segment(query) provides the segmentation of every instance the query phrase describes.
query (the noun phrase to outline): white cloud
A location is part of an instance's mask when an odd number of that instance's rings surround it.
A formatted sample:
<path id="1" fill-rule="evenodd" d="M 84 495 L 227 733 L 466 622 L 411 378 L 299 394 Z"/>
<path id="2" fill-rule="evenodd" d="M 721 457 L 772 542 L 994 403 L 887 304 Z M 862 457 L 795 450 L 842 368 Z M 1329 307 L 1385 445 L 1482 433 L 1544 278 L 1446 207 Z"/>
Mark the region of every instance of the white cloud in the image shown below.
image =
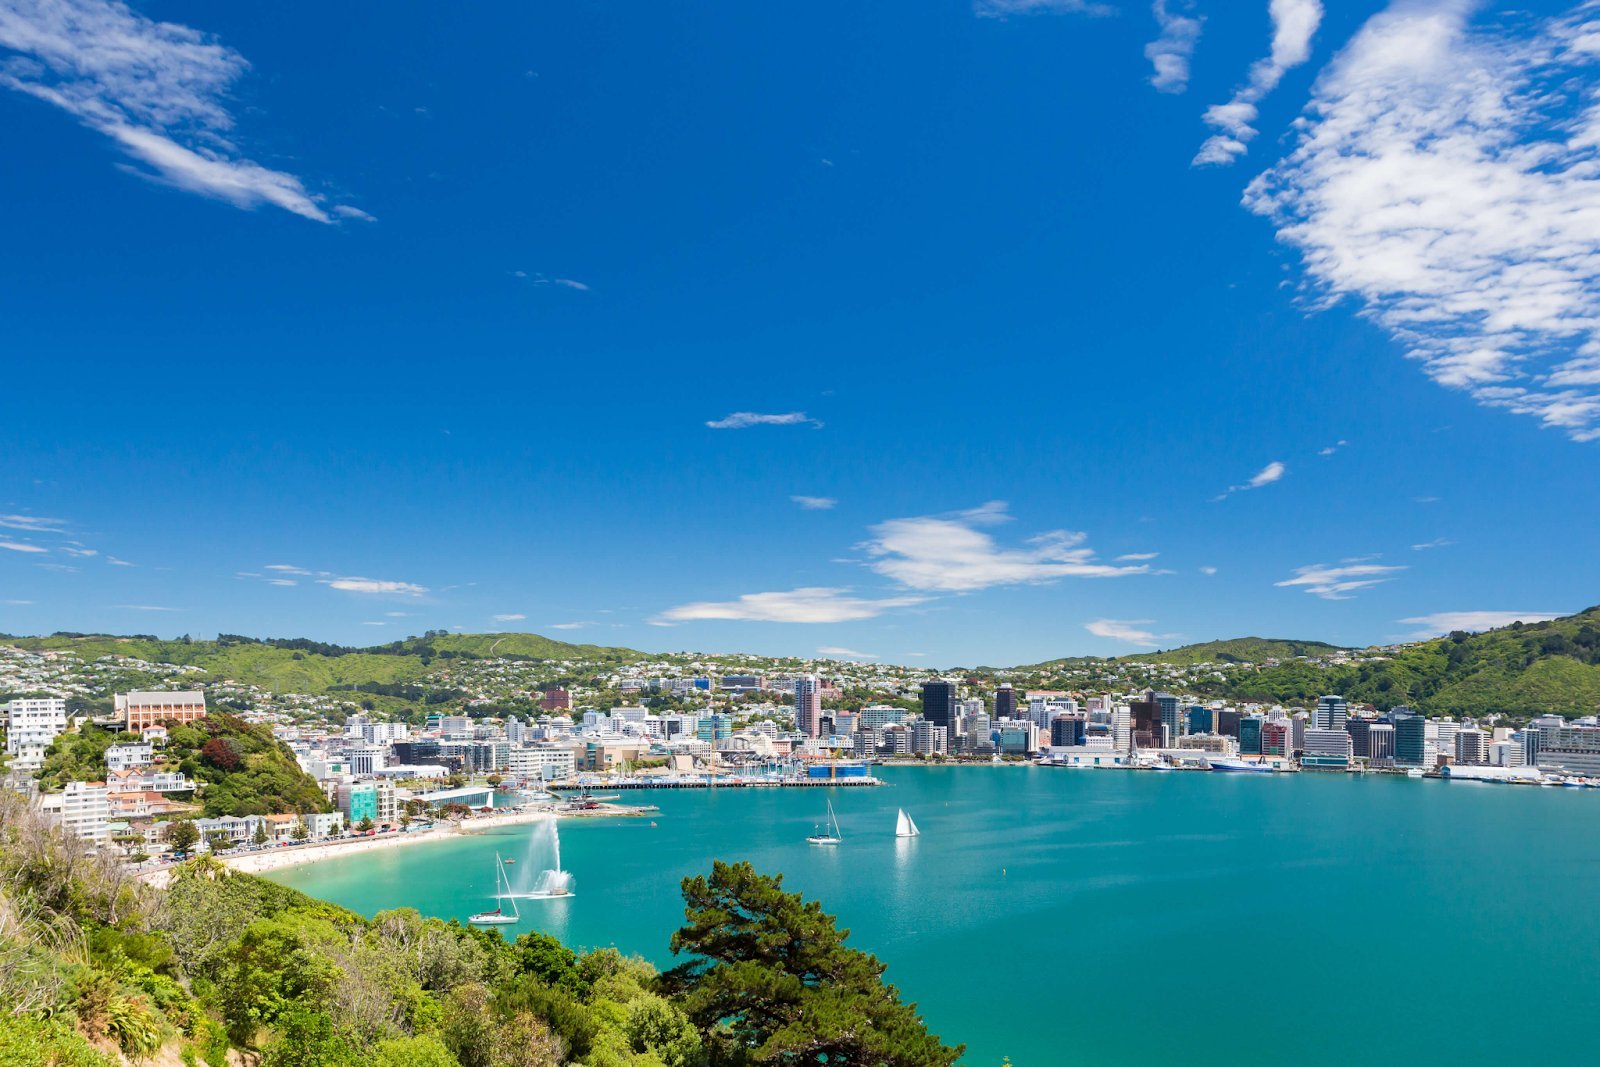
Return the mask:
<path id="1" fill-rule="evenodd" d="M 390 618 L 398 618 L 415 617 L 418 613 L 413 612 L 395 611 L 390 611 L 385 613 L 386 616 Z"/>
<path id="2" fill-rule="evenodd" d="M 1412 550 L 1417 551 L 1423 551 L 1441 547 L 1451 546 L 1456 542 L 1442 537 L 1426 542 L 1411 545 Z"/>
<path id="3" fill-rule="evenodd" d="M 1155 633 L 1136 628 L 1148 624 L 1153 620 L 1143 619 L 1131 620 L 1097 619 L 1085 624 L 1085 629 L 1095 636 L 1108 639 L 1147 646 L 1153 646 L 1157 643 Z"/>
<path id="4" fill-rule="evenodd" d="M 1116 562 L 1133 562 L 1154 560 L 1160 554 L 1156 552 L 1144 552 L 1142 553 L 1130 553 L 1121 555 L 1116 558 Z"/>
<path id="5" fill-rule="evenodd" d="M 582 292 L 588 292 L 591 288 L 588 284 L 574 279 L 561 277 L 551 277 L 541 273 L 530 273 L 523 270 L 516 270 L 511 272 L 514 277 L 527 280 L 534 286 L 559 286 Z"/>
<path id="6" fill-rule="evenodd" d="M 877 655 L 857 651 L 842 647 L 834 646 L 824 646 L 817 649 L 817 654 L 823 656 L 850 659 L 877 659 Z"/>
<path id="7" fill-rule="evenodd" d="M 711 620 L 727 620 L 796 623 L 835 623 L 873 618 L 888 610 L 924 603 L 925 597 L 904 596 L 873 599 L 852 596 L 848 588 L 804 587 L 788 591 L 745 594 L 734 601 L 690 603 L 666 610 L 651 622 L 668 625 L 679 622 Z"/>
<path id="8" fill-rule="evenodd" d="M 0 600 L 0 604 L 4 604 L 8 606 L 26 606 L 33 605 L 34 601 L 22 599 L 7 599 L 5 600 Z"/>
<path id="9" fill-rule="evenodd" d="M 1349 443 L 1341 438 L 1333 445 L 1322 448 L 1318 452 L 1318 456 L 1329 456 L 1334 454 Z"/>
<path id="10" fill-rule="evenodd" d="M 1150 83 L 1159 91 L 1169 93 L 1182 93 L 1187 89 L 1190 73 L 1190 60 L 1202 32 L 1202 19 L 1174 13 L 1168 0 L 1154 0 L 1153 13 L 1161 31 L 1157 39 L 1146 45 L 1144 53 L 1155 69 Z M 1179 5 L 1185 0 L 1175 0 Z"/>
<path id="11" fill-rule="evenodd" d="M 411 583 L 391 580 L 380 580 L 361 577 L 343 577 L 334 579 L 323 579 L 322 582 L 335 589 L 367 594 L 383 594 L 417 596 L 423 595 L 428 591 L 426 587 Z"/>
<path id="12" fill-rule="evenodd" d="M 47 553 L 48 549 L 40 546 L 26 543 L 10 541 L 0 541 L 0 549 L 23 553 L 31 553 L 38 554 Z"/>
<path id="13" fill-rule="evenodd" d="M 810 417 L 805 412 L 793 412 L 777 414 L 767 414 L 751 412 L 734 412 L 720 419 L 707 421 L 705 426 L 715 429 L 742 429 L 762 425 L 803 425 L 808 424 L 819 429 L 823 426 L 822 422 Z"/>
<path id="14" fill-rule="evenodd" d="M 1203 566 L 1199 568 L 1201 573 L 1207 576 L 1213 576 L 1218 572 L 1218 568 L 1214 566 Z"/>
<path id="15" fill-rule="evenodd" d="M 791 500 L 805 510 L 828 510 L 836 507 L 837 499 L 827 497 L 796 495 L 791 496 Z"/>
<path id="16" fill-rule="evenodd" d="M 148 605 L 121 604 L 123 605 L 114 605 L 117 609 L 147 612 L 174 612 L 180 610 L 172 607 Z"/>
<path id="17" fill-rule="evenodd" d="M 973 10 L 978 17 L 1002 19 L 1014 15 L 1055 14 L 1076 14 L 1107 15 L 1113 13 L 1115 9 L 1106 4 L 1090 0 L 974 0 Z"/>
<path id="18" fill-rule="evenodd" d="M 1578 440 L 1600 439 L 1600 226 L 1600 104 L 1592 91 L 1600 54 L 1600 9 L 1586 3 L 1568 17 L 1508 30 L 1503 24 L 1474 31 L 1468 22 L 1475 6 L 1462 0 L 1429 0 L 1395 6 L 1369 20 L 1320 77 L 1292 153 L 1248 186 L 1245 206 L 1274 220 L 1280 240 L 1299 250 L 1309 279 L 1328 301 L 1351 295 L 1442 385 L 1463 390 L 1482 404 L 1532 416 Z"/>
<path id="19" fill-rule="evenodd" d="M 1350 599 L 1353 592 L 1392 580 L 1397 572 L 1404 570 L 1404 566 L 1367 563 L 1352 563 L 1344 565 L 1319 564 L 1297 568 L 1295 577 L 1274 583 L 1279 587 L 1303 587 L 1307 592 L 1329 600 Z"/>
<path id="20" fill-rule="evenodd" d="M 376 620 L 362 621 L 362 625 L 367 626 L 384 626 L 388 624 L 384 621 Z"/>
<path id="21" fill-rule="evenodd" d="M 106 556 L 106 562 L 110 565 L 125 567 L 133 567 L 138 565 L 114 556 Z"/>
<path id="22" fill-rule="evenodd" d="M 1398 620 L 1403 624 L 1419 626 L 1423 628 L 1409 637 L 1414 640 L 1423 640 L 1456 631 L 1478 632 L 1507 626 L 1518 621 L 1525 623 L 1543 622 L 1560 617 L 1565 613 L 1549 612 L 1466 611 L 1462 612 L 1444 612 Z"/>
<path id="23" fill-rule="evenodd" d="M 235 122 L 226 105 L 232 86 L 249 68 L 242 56 L 202 32 L 179 24 L 153 21 L 117 0 L 12 0 L 0 8 L 0 45 L 20 54 L 0 64 L 0 84 L 56 106 L 117 143 L 128 156 L 149 168 L 136 174 L 249 209 L 267 203 L 319 222 L 331 222 L 324 199 L 307 191 L 300 179 L 247 160 L 227 137 Z"/>
<path id="24" fill-rule="evenodd" d="M 1257 104 L 1275 88 L 1288 70 L 1305 62 L 1310 53 L 1310 43 L 1324 13 L 1321 0 L 1270 0 L 1269 9 L 1273 30 L 1270 55 L 1252 65 L 1247 83 L 1236 91 L 1228 103 L 1212 106 L 1205 112 L 1204 121 L 1218 131 L 1204 142 L 1193 161 L 1196 166 L 1229 164 L 1247 151 L 1248 144 L 1257 134 L 1254 124 L 1258 116 Z"/>
<path id="25" fill-rule="evenodd" d="M 503 614 L 497 614 L 492 617 L 494 622 L 512 622 L 525 620 L 527 616 L 521 613 L 507 613 Z"/>
<path id="26" fill-rule="evenodd" d="M 548 628 L 552 629 L 566 631 L 577 630 L 594 626 L 599 624 L 592 621 L 574 621 L 562 623 L 553 624 Z"/>
<path id="27" fill-rule="evenodd" d="M 79 545 L 65 545 L 58 548 L 62 553 L 77 558 L 86 558 L 98 556 L 99 554 L 97 550 L 85 548 Z"/>
<path id="28" fill-rule="evenodd" d="M 298 585 L 297 580 L 286 578 L 271 578 L 266 580 L 268 584 L 280 587 L 293 587 Z"/>
<path id="29" fill-rule="evenodd" d="M 1087 534 L 1062 530 L 1045 532 L 1027 540 L 1022 548 L 1000 548 L 990 535 L 974 527 L 1010 521 L 1005 501 L 993 501 L 971 510 L 950 515 L 889 520 L 871 528 L 873 538 L 860 546 L 872 560 L 868 567 L 915 590 L 968 592 L 999 585 L 1047 582 L 1066 577 L 1103 578 L 1150 573 L 1147 565 L 1121 566 L 1097 562 L 1093 551 L 1084 544 Z"/>
<path id="30" fill-rule="evenodd" d="M 1234 493 L 1260 488 L 1278 482 L 1286 473 L 1287 469 L 1285 464 L 1280 461 L 1274 461 L 1269 463 L 1243 484 L 1233 485 L 1212 500 L 1219 501 Z"/>
<path id="31" fill-rule="evenodd" d="M 262 569 L 276 572 L 301 576 L 311 576 L 313 572 L 309 570 L 295 565 L 274 564 L 272 565 L 267 565 Z"/>
<path id="32" fill-rule="evenodd" d="M 68 524 L 65 520 L 61 519 L 22 515 L 0 515 L 0 527 L 35 533 L 61 533 Z"/>

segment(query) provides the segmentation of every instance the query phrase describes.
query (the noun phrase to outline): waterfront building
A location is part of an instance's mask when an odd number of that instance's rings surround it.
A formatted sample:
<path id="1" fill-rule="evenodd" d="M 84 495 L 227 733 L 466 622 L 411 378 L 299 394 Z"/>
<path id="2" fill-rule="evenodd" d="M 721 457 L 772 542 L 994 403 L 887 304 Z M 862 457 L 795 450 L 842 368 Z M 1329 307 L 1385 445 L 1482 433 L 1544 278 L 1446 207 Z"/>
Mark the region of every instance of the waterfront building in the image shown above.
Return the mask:
<path id="1" fill-rule="evenodd" d="M 955 683 L 943 680 L 925 682 L 921 687 L 922 718 L 933 725 L 946 729 L 947 736 L 957 734 L 958 728 L 956 708 L 957 704 L 957 688 Z"/>
<path id="2" fill-rule="evenodd" d="M 806 737 L 814 739 L 819 736 L 821 713 L 821 686 L 818 677 L 812 674 L 806 674 L 795 679 L 793 705 L 796 729 Z"/>
<path id="3" fill-rule="evenodd" d="M 36 771 L 42 766 L 46 750 L 56 737 L 65 731 L 67 723 L 67 705 L 63 698 L 20 698 L 9 701 L 5 706 L 7 726 L 4 752 L 10 759 L 10 767 L 16 771 L 29 772 Z"/>
<path id="4" fill-rule="evenodd" d="M 353 826 L 365 819 L 371 819 L 375 826 L 397 825 L 397 807 L 395 785 L 390 781 L 375 780 L 355 782 L 348 781 L 339 783 L 336 793 L 336 804 L 346 823 Z"/>
<path id="5" fill-rule="evenodd" d="M 860 713 L 860 725 L 864 728 L 878 729 L 891 724 L 903 722 L 906 716 L 904 708 L 892 705 L 870 705 L 863 708 Z"/>
<path id="6" fill-rule="evenodd" d="M 1330 730 L 1345 730 L 1348 717 L 1349 707 L 1345 698 L 1339 695 L 1325 695 L 1320 698 L 1313 714 L 1312 725 L 1315 729 Z"/>
<path id="7" fill-rule="evenodd" d="M 206 717 L 205 693 L 198 691 L 172 692 L 137 691 L 124 694 L 114 694 L 114 713 L 123 719 L 126 731 L 137 732 L 148 726 L 169 722 L 188 723 Z"/>
<path id="8" fill-rule="evenodd" d="M 395 761 L 400 764 L 408 764 L 421 765 L 438 763 L 441 757 L 441 746 L 437 740 L 408 740 L 394 743 L 391 748 Z"/>
<path id="9" fill-rule="evenodd" d="M 1018 708 L 1016 691 L 1010 683 L 1000 683 L 995 690 L 994 705 L 994 718 L 998 719 L 1015 718 Z"/>
<path id="10" fill-rule="evenodd" d="M 1538 730 L 1539 735 L 1537 757 L 1537 765 L 1541 768 L 1577 775 L 1600 776 L 1600 727 L 1572 725 L 1553 726 L 1541 725 Z"/>
<path id="11" fill-rule="evenodd" d="M 1391 723 L 1378 722 L 1370 725 L 1368 732 L 1368 753 L 1369 763 L 1373 766 L 1392 766 L 1397 762 L 1396 729 Z"/>
<path id="12" fill-rule="evenodd" d="M 1262 755 L 1262 735 L 1265 719 L 1258 715 L 1252 715 L 1240 720 L 1238 724 L 1239 753 L 1246 755 Z"/>
<path id="13" fill-rule="evenodd" d="M 699 717 L 697 725 L 696 735 L 698 739 L 715 745 L 716 742 L 728 739 L 732 733 L 732 717 L 719 712 Z M 821 725 L 819 720 L 813 728 Z M 815 738 L 815 733 L 806 735 Z"/>
<path id="14" fill-rule="evenodd" d="M 1161 705 L 1157 702 L 1155 693 L 1152 691 L 1147 694 L 1145 699 L 1131 702 L 1128 706 L 1132 717 L 1133 747 L 1147 749 L 1163 747 L 1163 726 L 1161 716 Z"/>
<path id="15" fill-rule="evenodd" d="M 1314 727 L 1306 730 L 1304 751 L 1301 758 L 1301 766 L 1310 768 L 1343 769 L 1350 765 L 1353 754 L 1351 735 L 1343 728 L 1335 729 Z"/>
<path id="16" fill-rule="evenodd" d="M 1398 765 L 1412 767 L 1424 767 L 1426 760 L 1426 720 L 1407 706 L 1396 706 L 1389 712 L 1395 734 L 1395 760 Z"/>
<path id="17" fill-rule="evenodd" d="M 1467 726 L 1457 730 L 1455 741 L 1454 763 L 1462 765 L 1480 765 L 1487 763 L 1487 747 L 1485 735 L 1477 727 Z"/>
<path id="18" fill-rule="evenodd" d="M 948 728 L 925 718 L 912 723 L 910 746 L 911 752 L 920 755 L 949 754 Z"/>
<path id="19" fill-rule="evenodd" d="M 1149 697 L 1157 706 L 1157 720 L 1160 732 L 1159 747 L 1172 747 L 1183 733 L 1184 721 L 1177 696 L 1164 692 L 1153 692 Z"/>
<path id="20" fill-rule="evenodd" d="M 537 745 L 513 748 L 508 756 L 507 769 L 512 775 L 530 780 L 554 780 L 572 777 L 576 772 L 576 752 L 571 748 L 554 745 Z"/>
<path id="21" fill-rule="evenodd" d="M 1201 705 L 1191 705 L 1186 712 L 1185 734 L 1208 734 L 1214 731 L 1215 725 L 1213 712 L 1211 708 Z"/>
<path id="22" fill-rule="evenodd" d="M 1037 751 L 1038 729 L 1031 721 L 1015 721 L 1010 723 L 1002 724 L 995 733 L 995 746 L 1001 754 L 1021 755 Z"/>
<path id="23" fill-rule="evenodd" d="M 1428 726 L 1434 742 L 1434 757 L 1443 757 L 1448 760 L 1453 760 L 1456 753 L 1455 739 L 1460 727 L 1454 720 L 1429 720 Z"/>
<path id="24" fill-rule="evenodd" d="M 1238 739 L 1240 735 L 1240 724 L 1242 720 L 1242 715 L 1240 711 L 1230 708 L 1223 708 L 1216 711 L 1214 729 L 1216 733 Z"/>
<path id="25" fill-rule="evenodd" d="M 1084 745 L 1087 735 L 1087 720 L 1083 715 L 1063 714 L 1055 716 L 1050 725 L 1050 746 L 1055 747 L 1074 747 Z"/>
<path id="26" fill-rule="evenodd" d="M 1358 717 L 1347 719 L 1345 726 L 1346 731 L 1350 734 L 1352 741 L 1352 749 L 1354 757 L 1362 759 L 1371 757 L 1370 731 L 1374 721 Z"/>
<path id="27" fill-rule="evenodd" d="M 1132 728 L 1131 707 L 1126 704 L 1117 704 L 1110 710 L 1110 720 L 1111 734 L 1115 751 L 1121 753 L 1130 751 L 1132 746 Z"/>
<path id="28" fill-rule="evenodd" d="M 371 776 L 386 766 L 387 746 L 379 744 L 350 745 L 348 754 L 351 773 L 362 776 Z"/>
<path id="29" fill-rule="evenodd" d="M 1291 723 L 1287 718 L 1269 719 L 1261 725 L 1261 754 L 1275 756 L 1288 756 L 1293 754 L 1293 733 Z"/>
<path id="30" fill-rule="evenodd" d="M 1239 754 L 1238 746 L 1235 738 L 1215 733 L 1192 733 L 1179 739 L 1177 748 L 1181 750 L 1208 752 L 1231 756 Z"/>

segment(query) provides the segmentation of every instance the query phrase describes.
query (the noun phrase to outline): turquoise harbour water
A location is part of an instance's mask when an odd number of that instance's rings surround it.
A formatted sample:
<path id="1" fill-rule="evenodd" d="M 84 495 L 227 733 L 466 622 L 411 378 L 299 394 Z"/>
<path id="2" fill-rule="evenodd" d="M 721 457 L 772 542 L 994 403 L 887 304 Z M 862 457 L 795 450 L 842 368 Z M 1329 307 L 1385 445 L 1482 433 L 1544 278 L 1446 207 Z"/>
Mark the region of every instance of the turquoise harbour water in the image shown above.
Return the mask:
<path id="1" fill-rule="evenodd" d="M 562 819 L 562 865 L 576 877 L 574 898 L 521 902 L 523 923 L 504 932 L 541 928 L 578 947 L 614 946 L 669 966 L 668 936 L 683 920 L 678 880 L 708 870 L 713 858 L 750 861 L 838 915 L 853 944 L 880 956 L 892 980 L 946 1041 L 967 1043 L 965 1063 L 993 1067 L 1008 1055 L 1017 1067 L 1087 1064 L 1295 1064 L 1300 1067 L 1405 1061 L 1415 1064 L 1600 1063 L 1600 792 L 1370 777 L 1085 771 L 1011 767 L 885 768 L 885 789 L 658 791 L 627 796 L 662 808 L 652 819 Z M 276 872 L 274 879 L 366 914 L 401 905 L 457 919 L 490 906 L 496 850 L 526 865 L 531 829 L 520 825 L 477 836 L 372 853 Z M 846 842 L 834 849 L 805 843 L 831 795 Z M 911 812 L 923 835 L 905 842 L 892 836 L 897 806 Z"/>

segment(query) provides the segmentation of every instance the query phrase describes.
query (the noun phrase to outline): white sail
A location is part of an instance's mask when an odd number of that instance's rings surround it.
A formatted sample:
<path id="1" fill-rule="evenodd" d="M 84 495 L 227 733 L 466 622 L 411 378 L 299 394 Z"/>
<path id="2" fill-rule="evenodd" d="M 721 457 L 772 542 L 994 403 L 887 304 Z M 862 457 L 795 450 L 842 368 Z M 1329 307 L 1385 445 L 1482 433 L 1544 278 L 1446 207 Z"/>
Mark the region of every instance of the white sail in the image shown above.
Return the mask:
<path id="1" fill-rule="evenodd" d="M 899 809 L 897 816 L 896 837 L 910 837 L 917 836 L 919 832 L 911 818 L 903 809 Z"/>

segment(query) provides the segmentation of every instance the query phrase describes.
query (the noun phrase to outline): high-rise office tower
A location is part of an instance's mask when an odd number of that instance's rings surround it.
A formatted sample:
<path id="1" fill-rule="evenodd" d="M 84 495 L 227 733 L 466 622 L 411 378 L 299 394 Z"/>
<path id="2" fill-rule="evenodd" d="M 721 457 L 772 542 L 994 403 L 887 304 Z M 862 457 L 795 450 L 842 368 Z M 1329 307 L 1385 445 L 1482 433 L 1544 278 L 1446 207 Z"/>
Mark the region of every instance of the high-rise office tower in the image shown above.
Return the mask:
<path id="1" fill-rule="evenodd" d="M 817 738 L 821 720 L 820 682 L 816 676 L 808 674 L 796 679 L 794 701 L 794 711 L 797 729 L 808 737 Z"/>
<path id="2" fill-rule="evenodd" d="M 949 737 L 958 733 L 957 712 L 957 686 L 952 682 L 941 680 L 923 683 L 921 693 L 923 718 L 937 726 L 944 727 Z"/>
<path id="3" fill-rule="evenodd" d="M 1000 719 L 1005 718 L 1012 719 L 1016 718 L 1017 704 L 1017 695 L 1013 686 L 1009 683 L 1002 683 L 996 688 L 994 700 L 994 719 Z"/>
<path id="4" fill-rule="evenodd" d="M 1313 727 L 1319 729 L 1345 730 L 1348 717 L 1348 702 L 1341 695 L 1325 695 L 1320 698 L 1313 716 Z"/>

